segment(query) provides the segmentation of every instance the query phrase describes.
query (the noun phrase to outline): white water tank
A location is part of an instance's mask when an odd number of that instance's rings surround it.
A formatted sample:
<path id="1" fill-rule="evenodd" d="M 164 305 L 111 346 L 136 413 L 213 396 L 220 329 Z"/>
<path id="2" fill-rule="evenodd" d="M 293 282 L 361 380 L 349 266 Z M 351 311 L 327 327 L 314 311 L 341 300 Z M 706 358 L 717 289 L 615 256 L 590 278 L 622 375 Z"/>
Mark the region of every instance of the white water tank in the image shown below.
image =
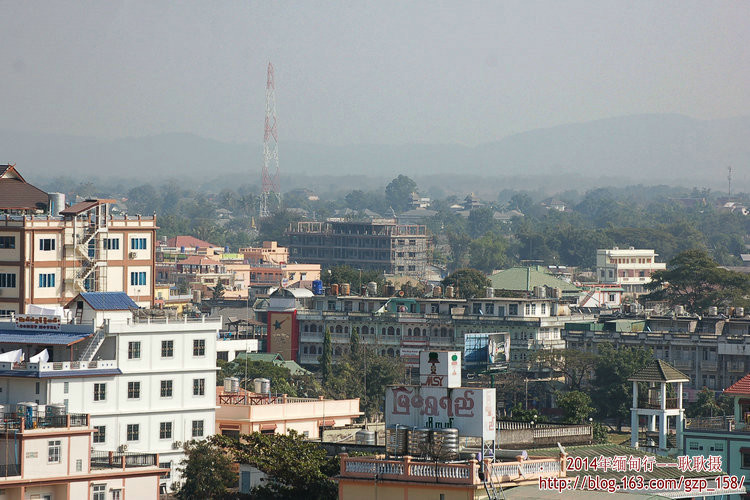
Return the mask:
<path id="1" fill-rule="evenodd" d="M 718 308 L 715 306 L 710 306 L 708 309 L 708 315 L 711 316 L 717 316 L 718 314 Z"/>
<path id="2" fill-rule="evenodd" d="M 48 192 L 49 210 L 49 214 L 53 216 L 58 216 L 61 211 L 65 209 L 65 194 L 56 192 Z"/>
<path id="3" fill-rule="evenodd" d="M 65 405 L 61 403 L 51 403 L 46 405 L 46 416 L 63 416 L 67 413 Z"/>
<path id="4" fill-rule="evenodd" d="M 253 380 L 254 386 L 254 392 L 260 394 L 270 394 L 270 380 L 265 378 L 257 378 Z"/>
<path id="5" fill-rule="evenodd" d="M 224 379 L 224 393 L 239 393 L 239 379 L 235 377 L 228 377 Z"/>
<path id="6" fill-rule="evenodd" d="M 745 315 L 744 307 L 739 306 L 741 307 L 736 307 L 735 312 L 735 316 L 738 317 L 744 317 Z"/>

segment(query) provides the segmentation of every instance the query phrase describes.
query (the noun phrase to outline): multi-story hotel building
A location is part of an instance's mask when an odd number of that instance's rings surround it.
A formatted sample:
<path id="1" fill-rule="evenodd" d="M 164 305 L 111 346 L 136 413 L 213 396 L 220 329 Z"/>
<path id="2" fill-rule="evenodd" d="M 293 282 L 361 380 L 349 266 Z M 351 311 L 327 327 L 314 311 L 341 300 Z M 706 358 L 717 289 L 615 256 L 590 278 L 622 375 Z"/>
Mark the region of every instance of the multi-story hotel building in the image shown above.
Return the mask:
<path id="1" fill-rule="evenodd" d="M 123 293 L 86 292 L 78 295 L 68 305 L 72 318 L 71 322 L 52 320 L 46 323 L 33 322 L 37 317 L 23 315 L 0 321 L 0 345 L 7 355 L 16 352 L 14 360 L 0 362 L 0 403 L 8 409 L 23 401 L 43 405 L 61 405 L 70 412 L 89 413 L 95 431 L 92 442 L 93 449 L 159 453 L 162 467 L 170 469 L 171 478 L 163 480 L 164 489 L 175 479 L 176 469 L 184 455 L 182 443 L 214 434 L 216 390 L 216 341 L 221 321 L 201 319 L 161 320 L 138 320 L 132 311 L 138 306 Z"/>
<path id="2" fill-rule="evenodd" d="M 152 306 L 154 290 L 154 245 L 157 226 L 155 216 L 113 216 L 110 211 L 112 200 L 88 200 L 66 208 L 60 194 L 49 194 L 49 200 L 59 200 L 56 208 L 54 202 L 43 205 L 41 200 L 46 193 L 26 183 L 12 166 L 0 166 L 0 266 L 0 316 L 26 312 L 31 304 L 42 306 L 63 306 L 78 293 L 88 291 L 124 291 L 142 306 Z"/>
<path id="3" fill-rule="evenodd" d="M 655 262 L 657 255 L 653 249 L 636 249 L 632 247 L 625 249 L 616 248 L 610 249 L 598 249 L 596 257 L 596 269 L 597 277 L 600 283 L 620 285 L 628 293 L 639 294 L 645 291 L 644 285 L 650 283 L 652 274 L 657 271 L 666 269 L 666 264 Z"/>

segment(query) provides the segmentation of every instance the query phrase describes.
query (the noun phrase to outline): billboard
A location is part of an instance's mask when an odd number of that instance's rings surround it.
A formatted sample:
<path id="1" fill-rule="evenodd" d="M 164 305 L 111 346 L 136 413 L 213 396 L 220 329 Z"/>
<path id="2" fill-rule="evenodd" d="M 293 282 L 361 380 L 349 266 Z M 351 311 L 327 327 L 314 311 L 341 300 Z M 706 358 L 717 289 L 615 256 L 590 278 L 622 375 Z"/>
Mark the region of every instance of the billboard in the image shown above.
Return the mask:
<path id="1" fill-rule="evenodd" d="M 457 428 L 461 436 L 479 437 L 485 440 L 494 440 L 496 423 L 496 389 L 476 388 L 462 388 L 407 386 L 391 386 L 386 389 L 386 401 L 385 412 L 386 426 L 390 427 L 398 424 L 413 427 L 438 428 Z"/>
<path id="2" fill-rule="evenodd" d="M 299 348 L 299 330 L 298 323 L 296 319 L 296 311 L 286 312 L 268 311 L 268 318 L 267 333 L 268 343 L 267 342 L 268 352 L 280 354 L 284 360 L 288 360 L 297 361 L 297 355 Z"/>
<path id="3" fill-rule="evenodd" d="M 507 367 L 510 350 L 510 336 L 508 332 L 496 333 L 466 333 L 464 337 L 464 361 L 467 368 L 483 370 L 487 369 L 491 370 L 495 370 Z"/>
<path id="4" fill-rule="evenodd" d="M 419 361 L 420 385 L 432 387 L 449 387 L 451 388 L 460 387 L 461 383 L 461 355 L 460 351 L 450 351 L 422 350 L 419 354 Z"/>

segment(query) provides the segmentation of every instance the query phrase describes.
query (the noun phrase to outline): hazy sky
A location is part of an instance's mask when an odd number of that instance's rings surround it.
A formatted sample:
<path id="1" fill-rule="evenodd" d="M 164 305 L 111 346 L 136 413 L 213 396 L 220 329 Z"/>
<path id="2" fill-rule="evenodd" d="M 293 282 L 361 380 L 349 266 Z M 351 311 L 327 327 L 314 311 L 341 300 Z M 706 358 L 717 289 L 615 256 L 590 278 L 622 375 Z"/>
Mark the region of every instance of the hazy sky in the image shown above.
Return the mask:
<path id="1" fill-rule="evenodd" d="M 0 88 L 0 128 L 110 137 L 139 136 L 165 132 L 187 132 L 228 141 L 262 141 L 266 66 L 272 60 L 276 71 L 280 139 L 333 144 L 360 143 L 481 143 L 530 129 L 627 114 L 650 113 L 680 113 L 703 119 L 750 114 L 750 1 L 528 1 L 327 1 L 136 1 L 45 2 L 0 0 L 0 62 L 3 72 Z"/>

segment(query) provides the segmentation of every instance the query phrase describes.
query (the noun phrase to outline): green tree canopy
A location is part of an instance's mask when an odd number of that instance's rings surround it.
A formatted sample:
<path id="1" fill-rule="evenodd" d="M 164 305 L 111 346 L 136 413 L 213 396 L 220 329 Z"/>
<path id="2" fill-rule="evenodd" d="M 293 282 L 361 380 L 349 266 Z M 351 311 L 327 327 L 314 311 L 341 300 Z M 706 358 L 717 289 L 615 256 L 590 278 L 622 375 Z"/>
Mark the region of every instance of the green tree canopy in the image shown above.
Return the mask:
<path id="1" fill-rule="evenodd" d="M 564 376 L 566 384 L 574 391 L 581 391 L 589 381 L 590 375 L 597 363 L 597 356 L 593 353 L 572 349 L 540 349 L 533 352 L 531 358 L 532 363 L 536 363 L 541 367 L 549 369 L 553 374 L 560 374 Z"/>
<path id="2" fill-rule="evenodd" d="M 747 301 L 747 293 L 750 288 L 750 279 L 747 275 L 723 269 L 703 249 L 693 249 L 681 253 L 669 261 L 667 270 L 655 272 L 650 283 L 645 286 L 652 292 L 641 297 L 641 300 L 665 300 L 670 306 L 681 305 L 690 313 L 703 313 L 709 306 L 720 305 L 745 305 Z"/>
<path id="3" fill-rule="evenodd" d="M 252 391 L 252 381 L 256 378 L 266 378 L 270 380 L 272 393 L 287 394 L 293 397 L 316 397 L 322 394 L 322 386 L 310 375 L 292 375 L 289 369 L 283 366 L 279 366 L 267 361 L 247 361 L 241 356 L 228 363 L 219 361 L 220 375 L 217 379 L 217 385 L 222 385 L 224 377 L 236 377 L 242 381 L 242 386 Z"/>
<path id="4" fill-rule="evenodd" d="M 573 391 L 560 395 L 557 399 L 557 406 L 564 411 L 564 422 L 574 424 L 585 423 L 594 410 L 591 406 L 591 397 L 586 393 L 579 391 Z"/>
<path id="5" fill-rule="evenodd" d="M 503 236 L 493 232 L 490 232 L 479 238 L 472 241 L 470 245 L 470 254 L 469 263 L 470 267 L 489 273 L 496 269 L 500 269 L 506 263 L 507 240 Z"/>
<path id="6" fill-rule="evenodd" d="M 715 397 L 714 392 L 705 387 L 703 387 L 697 396 L 695 401 L 686 408 L 685 415 L 692 418 L 699 417 L 711 417 L 734 414 L 733 400 L 724 394 L 718 401 Z"/>
<path id="7" fill-rule="evenodd" d="M 408 210 L 411 200 L 411 193 L 416 192 L 417 186 L 415 182 L 410 178 L 404 175 L 400 175 L 394 179 L 386 186 L 385 191 L 386 202 L 397 212 L 402 212 Z"/>
<path id="8" fill-rule="evenodd" d="M 472 298 L 480 296 L 484 293 L 485 287 L 489 286 L 490 282 L 488 278 L 481 272 L 475 269 L 466 268 L 460 269 L 452 273 L 443 280 L 443 285 L 448 286 L 454 286 L 457 290 L 457 294 L 462 298 Z"/>
<path id="9" fill-rule="evenodd" d="M 632 375 L 642 369 L 653 359 L 651 350 L 640 347 L 624 347 L 616 348 L 613 344 L 603 343 L 598 346 L 599 354 L 595 369 L 595 374 L 593 398 L 601 418 L 613 418 L 618 421 L 618 426 L 629 417 L 632 400 L 632 383 L 627 380 Z"/>
<path id="10" fill-rule="evenodd" d="M 181 462 L 179 469 L 185 482 L 178 486 L 176 496 L 181 500 L 210 500 L 223 498 L 229 488 L 236 482 L 237 476 L 232 470 L 232 461 L 222 449 L 209 440 L 189 441 L 184 445 L 185 457 Z"/>

